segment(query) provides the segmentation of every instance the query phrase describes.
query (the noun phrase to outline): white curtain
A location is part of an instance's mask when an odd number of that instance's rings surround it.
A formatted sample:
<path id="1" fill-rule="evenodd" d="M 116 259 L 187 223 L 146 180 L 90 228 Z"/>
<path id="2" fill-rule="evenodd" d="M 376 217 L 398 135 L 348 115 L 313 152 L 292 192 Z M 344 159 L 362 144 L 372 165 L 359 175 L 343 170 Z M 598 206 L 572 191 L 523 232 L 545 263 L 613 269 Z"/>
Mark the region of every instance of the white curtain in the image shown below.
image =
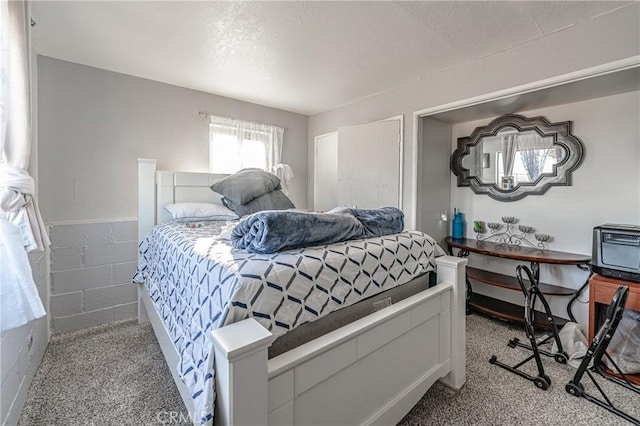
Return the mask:
<path id="1" fill-rule="evenodd" d="M 513 134 L 502 137 L 503 164 L 504 176 L 508 177 L 512 176 L 516 153 L 517 143 L 517 135 Z"/>
<path id="2" fill-rule="evenodd" d="M 39 296 L 38 291 L 33 281 L 31 268 L 26 251 L 20 247 L 22 238 L 18 229 L 7 220 L 0 218 L 0 332 L 19 327 L 46 314 Z"/>
<path id="3" fill-rule="evenodd" d="M 42 250 L 49 245 L 49 240 L 35 200 L 35 182 L 28 172 L 31 143 L 30 102 L 29 33 L 27 3 L 22 1 L 0 1 L 0 10 L 0 203 L 1 237 L 0 254 L 0 299 L 2 311 L 2 330 L 19 326 L 33 319 L 43 316 L 45 312 L 33 281 L 26 251 Z"/>
<path id="4" fill-rule="evenodd" d="M 283 128 L 271 125 L 227 118 L 214 116 L 210 116 L 210 171 L 216 173 L 233 173 L 243 168 L 254 167 L 268 171 L 272 170 L 275 165 L 280 163 L 284 132 Z"/>
<path id="5" fill-rule="evenodd" d="M 287 164 L 279 163 L 272 166 L 271 172 L 277 176 L 280 180 L 281 184 L 281 189 L 284 194 L 289 195 L 289 185 L 290 181 L 294 178 L 293 168 Z"/>
<path id="6" fill-rule="evenodd" d="M 521 158 L 529 179 L 532 182 L 538 178 L 543 171 L 550 150 L 541 144 L 542 140 L 539 136 L 531 134 L 532 135 L 520 135 L 518 139 L 518 148 Z"/>

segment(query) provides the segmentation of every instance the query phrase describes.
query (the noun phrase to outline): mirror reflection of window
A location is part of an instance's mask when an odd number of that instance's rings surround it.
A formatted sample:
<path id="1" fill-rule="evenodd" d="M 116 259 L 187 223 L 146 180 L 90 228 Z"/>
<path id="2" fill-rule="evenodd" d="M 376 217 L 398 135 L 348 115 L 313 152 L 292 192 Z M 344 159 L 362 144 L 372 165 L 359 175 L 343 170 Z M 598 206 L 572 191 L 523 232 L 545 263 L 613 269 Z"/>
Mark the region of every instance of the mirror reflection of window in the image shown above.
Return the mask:
<path id="1" fill-rule="evenodd" d="M 470 171 L 469 175 L 479 177 L 484 184 L 497 184 L 502 189 L 508 190 L 513 188 L 519 183 L 527 183 L 536 181 L 543 174 L 553 174 L 553 165 L 563 160 L 564 152 L 559 146 L 553 146 L 553 137 L 542 137 L 535 131 L 520 132 L 514 128 L 508 127 L 499 131 L 496 135 L 482 138 L 478 147 L 473 147 L 469 156 L 465 158 L 463 163 Z M 482 157 L 488 154 L 491 159 L 487 168 L 483 163 Z M 511 168 L 510 173 L 505 173 L 505 164 Z M 509 161 L 505 161 L 506 151 L 511 156 Z"/>
<path id="2" fill-rule="evenodd" d="M 553 137 L 542 137 L 535 131 L 519 132 L 516 128 L 506 127 L 493 136 L 483 137 L 477 146 L 470 147 L 469 154 L 462 159 L 462 166 L 468 170 L 468 175 L 476 178 L 485 184 L 496 184 L 502 189 L 508 190 L 514 188 L 519 183 L 528 183 L 536 181 L 543 174 L 553 174 L 553 166 L 564 160 L 565 150 L 559 146 L 553 146 Z M 505 176 L 505 163 L 512 164 L 505 161 L 505 151 L 509 146 L 513 159 L 513 166 L 510 174 Z M 489 160 L 487 165 L 487 155 Z"/>
<path id="3" fill-rule="evenodd" d="M 543 148 L 545 149 L 521 150 L 517 150 L 514 160 L 512 175 L 514 179 L 514 184 L 533 182 L 542 174 L 552 174 L 554 165 L 558 162 L 558 150 L 555 148 Z M 494 182 L 500 182 L 505 177 L 503 163 L 503 154 L 500 150 L 496 156 L 497 167 L 495 170 Z"/>

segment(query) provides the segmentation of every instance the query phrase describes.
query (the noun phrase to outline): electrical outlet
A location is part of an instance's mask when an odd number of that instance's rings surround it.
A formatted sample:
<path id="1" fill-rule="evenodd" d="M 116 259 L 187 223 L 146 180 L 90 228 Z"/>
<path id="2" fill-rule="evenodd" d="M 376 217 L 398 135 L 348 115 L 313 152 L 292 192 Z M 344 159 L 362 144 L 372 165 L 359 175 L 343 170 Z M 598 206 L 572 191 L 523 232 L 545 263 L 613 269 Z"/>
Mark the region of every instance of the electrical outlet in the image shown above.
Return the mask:
<path id="1" fill-rule="evenodd" d="M 392 301 L 390 297 L 383 299 L 380 301 L 373 303 L 372 308 L 372 312 L 375 312 L 390 306 L 392 305 Z"/>
<path id="2" fill-rule="evenodd" d="M 33 343 L 33 336 L 31 336 L 33 335 L 29 336 L 28 343 L 27 342 L 28 351 L 32 351 L 31 350 Z"/>

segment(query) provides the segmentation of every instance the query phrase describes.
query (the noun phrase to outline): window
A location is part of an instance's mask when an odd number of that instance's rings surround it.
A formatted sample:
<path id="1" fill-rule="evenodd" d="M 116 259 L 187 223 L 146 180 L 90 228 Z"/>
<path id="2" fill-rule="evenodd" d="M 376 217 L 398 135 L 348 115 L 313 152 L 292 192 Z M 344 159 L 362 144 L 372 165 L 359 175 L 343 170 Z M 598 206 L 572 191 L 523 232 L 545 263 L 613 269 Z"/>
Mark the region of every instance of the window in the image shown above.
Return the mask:
<path id="1" fill-rule="evenodd" d="M 234 173 L 241 169 L 251 167 L 271 171 L 274 165 L 280 163 L 281 152 L 283 140 L 284 129 L 276 126 L 219 117 L 210 116 L 210 171 L 214 173 L 229 174 Z"/>

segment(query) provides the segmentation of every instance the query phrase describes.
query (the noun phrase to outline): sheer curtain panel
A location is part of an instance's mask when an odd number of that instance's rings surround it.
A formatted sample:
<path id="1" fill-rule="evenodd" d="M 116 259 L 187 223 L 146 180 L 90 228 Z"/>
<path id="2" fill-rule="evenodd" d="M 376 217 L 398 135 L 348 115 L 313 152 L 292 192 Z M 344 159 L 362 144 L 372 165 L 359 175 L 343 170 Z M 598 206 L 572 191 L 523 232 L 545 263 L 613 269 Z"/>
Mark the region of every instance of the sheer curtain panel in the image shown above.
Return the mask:
<path id="1" fill-rule="evenodd" d="M 521 158 L 529 179 L 532 182 L 538 178 L 543 171 L 550 149 L 541 146 L 541 141 L 539 137 L 535 135 L 520 135 L 518 139 L 518 146 Z"/>
<path id="2" fill-rule="evenodd" d="M 517 135 L 509 135 L 502 137 L 503 166 L 504 174 L 505 177 L 510 177 L 513 173 L 513 168 L 517 151 Z"/>
<path id="3" fill-rule="evenodd" d="M 290 182 L 294 177 L 293 169 L 289 164 L 278 163 L 273 166 L 270 171 L 274 174 L 280 179 L 281 183 L 281 189 L 284 194 L 289 195 L 289 186 Z"/>
<path id="4" fill-rule="evenodd" d="M 283 128 L 271 125 L 214 116 L 210 116 L 210 171 L 214 173 L 234 173 L 241 169 L 252 167 L 270 171 L 275 165 L 280 163 L 284 132 Z"/>
<path id="5" fill-rule="evenodd" d="M 0 204 L 0 299 L 2 314 L 0 326 L 1 331 L 22 325 L 46 314 L 37 292 L 26 253 L 35 250 L 42 250 L 49 245 L 49 240 L 35 200 L 35 182 L 28 172 L 31 143 L 30 102 L 29 33 L 27 3 L 22 1 L 0 1 L 0 8 Z"/>

